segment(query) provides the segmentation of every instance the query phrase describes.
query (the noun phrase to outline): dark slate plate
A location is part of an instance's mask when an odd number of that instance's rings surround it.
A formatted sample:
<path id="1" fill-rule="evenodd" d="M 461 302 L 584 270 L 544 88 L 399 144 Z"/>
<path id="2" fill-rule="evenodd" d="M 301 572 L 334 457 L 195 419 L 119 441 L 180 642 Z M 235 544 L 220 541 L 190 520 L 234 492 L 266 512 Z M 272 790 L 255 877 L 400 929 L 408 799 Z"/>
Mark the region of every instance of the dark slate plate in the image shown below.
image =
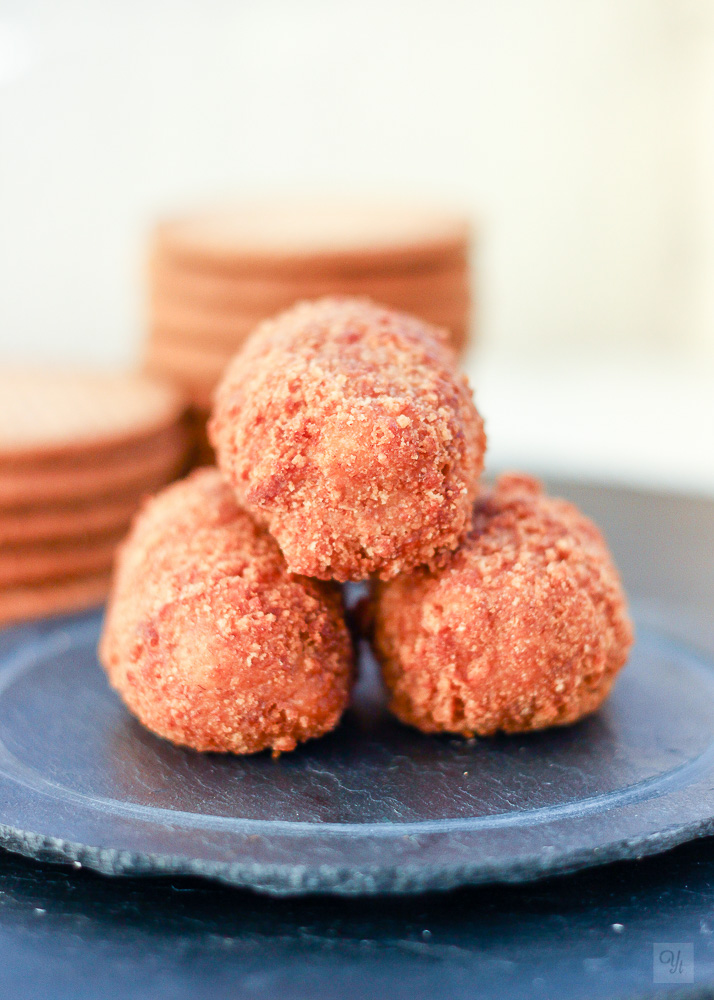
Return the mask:
<path id="1" fill-rule="evenodd" d="M 407 893 L 494 881 L 518 882 L 615 860 L 655 853 L 714 830 L 714 666 L 684 646 L 643 625 L 630 662 L 603 711 L 574 727 L 526 737 L 473 741 L 423 736 L 393 721 L 385 711 L 378 676 L 365 650 L 355 704 L 336 733 L 273 761 L 267 754 L 242 759 L 184 751 L 152 736 L 130 718 L 107 685 L 94 655 L 101 619 L 93 615 L 5 635 L 0 649 L 0 841 L 13 850 L 45 859 L 77 861 L 108 874 L 167 873 L 197 874 L 273 894 L 328 892 L 343 894 Z"/>

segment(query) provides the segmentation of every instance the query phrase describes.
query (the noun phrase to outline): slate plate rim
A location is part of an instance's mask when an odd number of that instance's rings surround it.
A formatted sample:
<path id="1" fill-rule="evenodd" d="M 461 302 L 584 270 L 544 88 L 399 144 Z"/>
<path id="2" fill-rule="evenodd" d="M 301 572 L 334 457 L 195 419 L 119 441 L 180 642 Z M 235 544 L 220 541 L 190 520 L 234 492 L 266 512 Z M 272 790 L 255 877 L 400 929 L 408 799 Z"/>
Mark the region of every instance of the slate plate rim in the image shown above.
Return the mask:
<path id="1" fill-rule="evenodd" d="M 247 831 L 277 833 L 292 837 L 326 834 L 348 837 L 372 836 L 388 838 L 399 836 L 476 832 L 485 829 L 524 824 L 521 818 L 525 817 L 528 825 L 564 820 L 572 816 L 595 811 L 600 807 L 612 808 L 646 799 L 646 789 L 664 789 L 687 773 L 694 775 L 706 769 L 714 773 L 714 740 L 703 752 L 660 775 L 643 779 L 613 791 L 588 796 L 574 802 L 566 801 L 557 805 L 536 807 L 517 813 L 496 813 L 483 817 L 450 817 L 438 820 L 384 821 L 380 823 L 323 822 L 253 819 L 202 814 L 202 821 L 212 829 L 234 832 L 237 822 Z M 28 772 L 27 784 L 33 791 L 54 793 L 82 804 L 91 802 L 128 817 L 141 819 L 146 808 L 130 801 L 124 802 L 114 798 L 89 796 L 50 781 L 17 760 L 0 739 L 0 781 L 12 778 L 11 770 Z M 66 644 L 66 630 L 53 630 L 40 639 L 17 650 L 0 670 L 0 698 L 17 676 L 38 657 Z M 646 632 L 656 635 L 659 641 L 689 655 L 691 665 L 711 676 L 712 668 L 701 652 L 649 627 Z M 167 824 L 191 826 L 195 813 L 159 806 L 151 806 L 152 816 L 163 819 Z M 94 622 L 81 619 L 69 622 L 69 628 L 81 636 L 87 631 L 95 646 Z M 3 770 L 3 762 L 9 763 L 10 770 Z"/>
<path id="2" fill-rule="evenodd" d="M 322 893 L 349 896 L 387 894 L 407 894 L 448 890 L 458 886 L 491 883 L 522 883 L 608 863 L 660 853 L 687 841 L 714 833 L 714 805 L 705 808 L 708 814 L 638 836 L 614 840 L 597 847 L 547 848 L 521 853 L 509 860 L 482 858 L 471 862 L 443 863 L 364 864 L 357 871 L 353 865 L 327 864 L 300 865 L 240 860 L 226 861 L 183 854 L 136 851 L 38 833 L 10 823 L 0 824 L 0 839 L 8 849 L 27 856 L 63 863 L 77 863 L 103 874 L 120 876 L 171 875 L 198 876 L 276 896 Z M 24 666 L 49 646 L 70 642 L 74 634 L 92 633 L 92 623 L 76 618 L 60 621 L 45 634 L 27 641 L 6 658 L 0 692 Z M 712 675 L 711 656 L 655 629 L 665 643 L 684 652 L 698 669 Z M 670 774 L 701 762 L 699 775 L 711 779 L 714 773 L 709 759 L 714 750 L 714 742 Z M 425 821 L 397 824 L 400 835 L 413 825 L 424 838 L 446 838 L 451 830 L 424 830 Z M 372 835 L 381 824 L 369 823 L 363 832 Z M 307 824 L 321 832 L 328 832 L 328 824 Z M 0 773 L 0 785 L 14 780 L 11 775 Z M 53 786 L 60 793 L 68 791 L 60 785 Z M 273 821 L 247 820 L 270 825 Z M 665 773 L 656 783 L 668 780 Z M 106 800 L 110 810 L 115 800 Z"/>
<path id="3" fill-rule="evenodd" d="M 500 862 L 494 865 L 484 864 L 432 866 L 427 877 L 418 865 L 402 865 L 387 869 L 381 866 L 366 866 L 357 873 L 352 867 L 324 865 L 315 871 L 301 871 L 294 865 L 213 862 L 186 856 L 136 852 L 77 843 L 50 836 L 41 835 L 0 824 L 0 840 L 3 848 L 28 858 L 44 862 L 78 865 L 105 876 L 122 878 L 179 876 L 204 878 L 237 888 L 277 897 L 290 897 L 306 895 L 335 895 L 349 897 L 389 895 L 418 895 L 434 892 L 447 892 L 456 888 L 489 884 L 517 885 L 530 883 L 622 861 L 636 860 L 664 853 L 686 843 L 714 835 L 714 816 L 679 827 L 673 827 L 637 838 L 616 841 L 597 851 L 587 848 L 560 853 L 556 859 L 536 853 L 520 858 L 509 867 Z"/>

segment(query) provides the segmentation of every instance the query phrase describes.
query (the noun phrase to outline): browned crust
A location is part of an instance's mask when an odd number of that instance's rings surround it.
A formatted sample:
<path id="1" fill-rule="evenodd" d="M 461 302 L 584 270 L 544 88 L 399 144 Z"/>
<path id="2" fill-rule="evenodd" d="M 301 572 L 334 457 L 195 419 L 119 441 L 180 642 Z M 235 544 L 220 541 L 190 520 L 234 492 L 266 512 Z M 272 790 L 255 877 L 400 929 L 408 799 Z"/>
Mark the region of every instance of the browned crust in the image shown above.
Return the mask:
<path id="1" fill-rule="evenodd" d="M 236 357 L 218 389 L 209 434 L 220 465 L 240 499 L 274 534 L 291 570 L 322 579 L 357 580 L 374 573 L 386 579 L 422 563 L 434 564 L 456 547 L 466 531 L 485 451 L 485 435 L 466 378 L 455 370 L 447 332 L 362 299 L 336 298 L 301 304 L 259 328 Z"/>
<path id="2" fill-rule="evenodd" d="M 338 722 L 347 703 L 352 675 L 352 652 L 338 588 L 289 574 L 275 541 L 236 505 L 234 496 L 216 469 L 200 469 L 147 503 L 120 552 L 99 653 L 111 682 L 132 712 L 152 731 L 178 744 L 204 750 L 252 753 L 271 747 L 275 753 L 295 748 L 298 742 L 329 732 Z"/>
<path id="3" fill-rule="evenodd" d="M 379 587 L 374 607 L 374 643 L 391 696 L 391 709 L 401 720 L 427 732 L 455 732 L 466 736 L 525 731 L 573 722 L 600 707 L 626 660 L 633 638 L 621 584 L 604 542 L 594 525 L 569 503 L 544 497 L 535 481 L 521 476 L 501 477 L 493 492 L 482 495 L 474 506 L 471 530 L 462 546 L 439 572 L 420 570 Z"/>

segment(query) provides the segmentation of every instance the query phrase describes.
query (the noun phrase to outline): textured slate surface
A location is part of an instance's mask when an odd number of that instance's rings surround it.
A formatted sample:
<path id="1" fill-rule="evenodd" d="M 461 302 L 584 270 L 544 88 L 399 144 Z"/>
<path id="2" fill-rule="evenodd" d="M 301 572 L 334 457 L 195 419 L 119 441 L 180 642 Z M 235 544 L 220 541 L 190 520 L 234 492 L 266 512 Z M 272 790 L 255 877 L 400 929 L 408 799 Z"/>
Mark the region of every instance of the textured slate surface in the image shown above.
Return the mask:
<path id="1" fill-rule="evenodd" d="M 349 895 L 420 892 L 491 881 L 514 882 L 661 851 L 714 828 L 714 668 L 709 658 L 641 623 L 635 652 L 605 709 L 577 726 L 526 737 L 479 741 L 426 737 L 398 724 L 385 712 L 377 672 L 365 651 L 354 707 L 336 733 L 275 761 L 266 755 L 244 758 L 194 754 L 154 738 L 131 719 L 107 686 L 94 656 L 100 618 L 94 615 L 25 630 L 5 640 L 9 647 L 0 661 L 0 835 L 7 846 L 30 856 L 74 860 L 108 874 L 165 873 L 196 874 L 278 895 L 325 891 Z"/>
<path id="2" fill-rule="evenodd" d="M 107 879 L 76 867 L 34 862 L 0 851 L 0 995 L 22 998 L 160 1000 L 224 996 L 295 1000 L 318 997 L 463 998 L 600 998 L 656 996 L 711 996 L 714 979 L 714 841 L 705 838 L 650 859 L 626 862 L 519 886 L 494 885 L 401 899 L 301 898 L 278 900 L 191 878 Z M 705 501 L 570 484 L 566 490 L 604 524 L 631 591 L 643 599 L 638 617 L 707 651 L 714 651 L 714 504 Z M 653 942 L 688 942 L 694 948 L 694 984 L 675 990 L 653 984 Z M 0 634 L 0 653 L 10 640 Z"/>

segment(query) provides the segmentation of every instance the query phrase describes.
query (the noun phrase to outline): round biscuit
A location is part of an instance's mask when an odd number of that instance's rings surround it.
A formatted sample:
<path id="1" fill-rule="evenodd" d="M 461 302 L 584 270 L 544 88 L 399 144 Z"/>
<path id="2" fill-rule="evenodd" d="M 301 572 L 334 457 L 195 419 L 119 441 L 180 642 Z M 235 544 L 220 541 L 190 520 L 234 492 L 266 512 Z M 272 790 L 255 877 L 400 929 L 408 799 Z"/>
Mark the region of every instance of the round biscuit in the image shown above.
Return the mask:
<path id="1" fill-rule="evenodd" d="M 65 372 L 5 366 L 0 369 L 0 467 L 16 464 L 71 459 L 90 453 L 99 454 L 146 441 L 176 423 L 183 411 L 185 404 L 175 387 L 141 375 L 72 371 Z"/>
<path id="2" fill-rule="evenodd" d="M 161 474 L 146 480 L 139 487 L 117 496 L 94 498 L 88 497 L 76 503 L 64 503 L 47 506 L 30 506 L 9 510 L 0 510 L 0 547 L 22 543 L 37 543 L 83 535 L 89 537 L 126 529 L 143 499 L 165 485 L 165 476 Z"/>
<path id="3" fill-rule="evenodd" d="M 149 280 L 151 307 L 153 312 L 167 305 L 220 312 L 242 316 L 255 322 L 288 308 L 298 300 L 319 298 L 330 295 L 366 296 L 394 308 L 418 313 L 420 308 L 435 302 L 468 305 L 470 297 L 470 274 L 466 264 L 441 271 L 421 273 L 331 276 L 314 274 L 301 280 L 289 277 L 249 277 L 206 272 L 174 264 L 161 258 L 154 258 L 149 267 Z"/>
<path id="4" fill-rule="evenodd" d="M 183 423 L 169 428 L 147 443 L 143 443 L 119 462 L 97 460 L 69 466 L 63 465 L 57 468 L 43 466 L 23 468 L 0 469 L 0 510 L 78 500 L 90 496 L 97 498 L 110 496 L 133 489 L 143 490 L 147 482 L 155 482 L 157 477 L 167 483 L 182 471 L 188 447 L 187 430 Z"/>
<path id="5" fill-rule="evenodd" d="M 155 252 L 167 259 L 211 271 L 240 274 L 310 275 L 317 269 L 329 274 L 366 273 L 372 270 L 402 272 L 443 268 L 467 259 L 470 235 L 469 223 L 462 215 L 418 205 L 397 205 L 393 203 L 290 200 L 273 199 L 269 201 L 224 205 L 164 222 L 157 227 L 154 240 Z"/>
<path id="6" fill-rule="evenodd" d="M 39 585 L 6 588 L 0 589 L 0 626 L 6 626 L 26 620 L 83 611 L 103 603 L 109 590 L 112 575 L 108 572 L 102 573 L 47 581 Z"/>
<path id="7" fill-rule="evenodd" d="M 232 315 L 226 312 L 212 312 L 208 310 L 178 308 L 168 302 L 153 311 L 150 335 L 153 341 L 187 350 L 191 348 L 214 358 L 221 356 L 231 357 L 244 343 L 258 324 L 237 315 Z M 421 310 L 419 318 L 433 325 L 447 329 L 460 331 L 468 324 L 469 306 L 467 302 L 454 304 L 435 302 Z M 204 367 L 196 354 L 200 371 Z M 459 338 L 455 335 L 451 339 L 454 345 Z M 267 315 L 263 319 L 271 319 L 273 315 Z"/>
<path id="8" fill-rule="evenodd" d="M 14 546 L 0 549 L 0 588 L 19 586 L 36 583 L 40 584 L 47 580 L 85 574 L 94 574 L 110 570 L 117 547 L 126 533 L 119 531 L 100 538 L 89 539 L 81 537 L 37 545 Z"/>
<path id="9" fill-rule="evenodd" d="M 154 334 L 147 347 L 145 365 L 147 371 L 175 381 L 194 408 L 201 410 L 210 410 L 212 406 L 212 397 L 213 391 L 233 355 L 233 351 L 218 352 L 205 347 L 196 347 L 165 339 Z"/>

